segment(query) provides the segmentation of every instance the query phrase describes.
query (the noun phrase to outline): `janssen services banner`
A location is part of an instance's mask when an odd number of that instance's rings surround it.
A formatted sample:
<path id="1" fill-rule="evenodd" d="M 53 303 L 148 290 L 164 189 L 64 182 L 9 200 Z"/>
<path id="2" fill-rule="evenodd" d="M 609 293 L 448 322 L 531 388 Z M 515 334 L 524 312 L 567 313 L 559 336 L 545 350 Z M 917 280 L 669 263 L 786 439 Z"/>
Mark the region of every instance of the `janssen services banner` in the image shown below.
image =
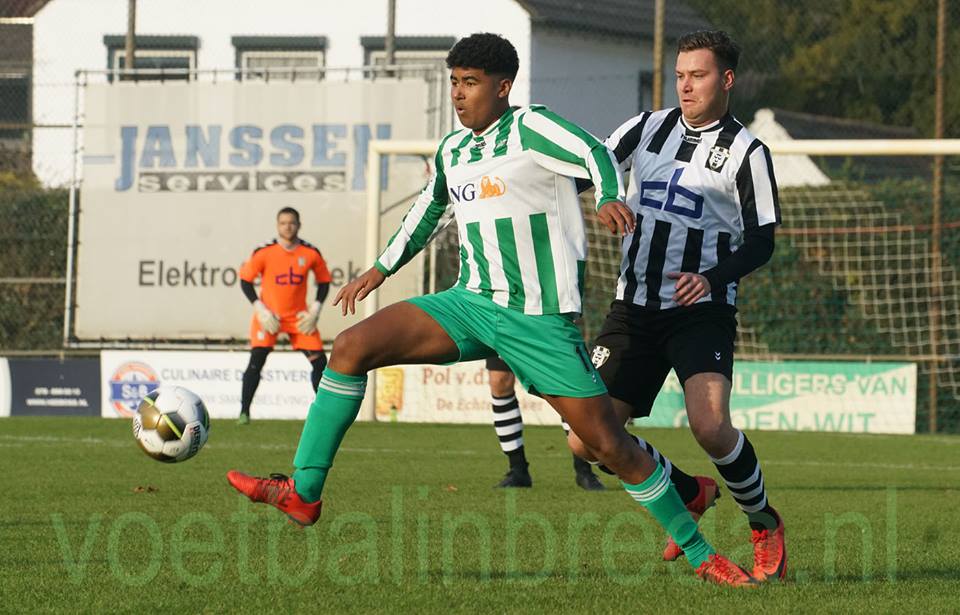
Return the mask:
<path id="1" fill-rule="evenodd" d="M 79 339 L 220 339 L 247 336 L 251 312 L 238 287 L 238 269 L 255 247 L 275 237 L 277 211 L 284 206 L 296 207 L 302 215 L 301 237 L 320 248 L 333 275 L 333 291 L 371 266 L 364 258 L 366 162 L 370 139 L 422 139 L 427 137 L 428 85 L 420 79 L 353 82 L 282 83 L 219 82 L 137 83 L 96 84 L 85 87 L 85 109 L 83 173 L 79 213 L 76 308 L 73 332 Z M 399 203 L 381 218 L 381 237 L 388 238 L 426 180 L 426 166 L 420 158 L 401 157 L 384 167 L 380 183 L 385 203 Z M 384 303 L 420 293 L 419 267 L 414 262 L 383 288 Z M 326 309 L 321 316 L 320 331 L 326 340 L 356 320 Z"/>
<path id="2" fill-rule="evenodd" d="M 914 363 L 773 362 L 742 362 L 735 364 L 731 408 L 733 424 L 742 429 L 907 434 L 915 431 L 917 369 Z M 482 361 L 451 366 L 402 366 L 377 370 L 376 410 L 378 420 L 413 422 L 492 423 L 487 373 Z M 687 425 L 683 394 L 675 375 L 672 371 L 648 418 L 638 421 L 638 426 L 673 427 Z M 542 400 L 523 393 L 518 385 L 522 415 L 527 424 L 559 424 L 559 416 Z"/>

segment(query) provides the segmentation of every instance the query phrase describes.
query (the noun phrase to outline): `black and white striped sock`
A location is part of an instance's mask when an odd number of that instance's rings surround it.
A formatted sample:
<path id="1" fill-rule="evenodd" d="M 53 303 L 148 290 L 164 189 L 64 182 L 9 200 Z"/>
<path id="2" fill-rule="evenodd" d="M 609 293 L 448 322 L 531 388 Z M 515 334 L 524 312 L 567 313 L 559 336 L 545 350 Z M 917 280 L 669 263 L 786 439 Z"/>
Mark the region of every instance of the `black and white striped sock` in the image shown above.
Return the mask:
<path id="1" fill-rule="evenodd" d="M 526 463 L 523 448 L 524 444 L 523 435 L 523 423 L 518 401 L 515 394 L 503 397 L 491 396 L 495 430 L 498 437 L 501 450 L 509 457 L 511 467 Z"/>
<path id="2" fill-rule="evenodd" d="M 764 478 L 753 446 L 743 433 L 738 430 L 738 440 L 732 451 L 721 458 L 711 458 L 725 482 L 730 492 L 737 504 L 750 520 L 751 529 L 759 530 L 776 526 L 776 514 L 768 502 L 764 484 Z"/>
<path id="3" fill-rule="evenodd" d="M 674 465 L 670 460 L 651 444 L 642 438 L 634 434 L 629 434 L 643 448 L 663 467 L 665 472 L 670 478 L 682 500 L 686 504 L 694 500 L 699 493 L 699 485 L 694 477 L 690 476 Z M 611 475 L 615 475 L 609 468 L 597 462 L 589 462 L 593 465 L 596 465 L 600 470 Z M 569 434 L 570 428 L 566 422 L 562 422 L 562 426 L 566 434 Z"/>

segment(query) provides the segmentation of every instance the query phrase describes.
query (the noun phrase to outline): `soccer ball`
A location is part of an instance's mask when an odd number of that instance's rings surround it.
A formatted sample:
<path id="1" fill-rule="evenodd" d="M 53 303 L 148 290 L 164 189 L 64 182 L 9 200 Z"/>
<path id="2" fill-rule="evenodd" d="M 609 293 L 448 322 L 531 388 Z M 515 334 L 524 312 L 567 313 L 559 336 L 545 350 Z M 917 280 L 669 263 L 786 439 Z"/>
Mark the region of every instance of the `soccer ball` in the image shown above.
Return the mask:
<path id="1" fill-rule="evenodd" d="M 161 386 L 142 398 L 133 420 L 133 435 L 141 449 L 149 456 L 157 460 L 169 463 L 184 461 L 194 456 L 200 450 L 207 440 L 210 428 L 208 412 L 202 400 L 194 393 L 180 386 Z"/>

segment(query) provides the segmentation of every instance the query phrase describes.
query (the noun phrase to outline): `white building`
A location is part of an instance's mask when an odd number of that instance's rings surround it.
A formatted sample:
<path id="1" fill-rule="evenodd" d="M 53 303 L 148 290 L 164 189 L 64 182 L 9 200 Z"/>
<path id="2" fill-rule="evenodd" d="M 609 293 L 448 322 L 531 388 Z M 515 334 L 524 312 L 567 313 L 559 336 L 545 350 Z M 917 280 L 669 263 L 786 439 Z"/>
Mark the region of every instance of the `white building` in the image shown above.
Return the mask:
<path id="1" fill-rule="evenodd" d="M 521 66 L 512 98 L 513 104 L 542 103 L 601 136 L 651 102 L 653 0 L 614 0 L 590 2 L 571 0 L 398 0 L 396 12 L 397 60 L 402 61 L 442 60 L 456 39 L 477 31 L 497 32 L 510 39 L 518 50 Z M 139 0 L 137 10 L 137 67 L 220 69 L 297 66 L 356 67 L 382 60 L 387 0 L 270 0 Z M 77 70 L 107 70 L 123 65 L 127 0 L 50 0 L 34 17 L 33 123 L 45 125 L 71 125 L 74 120 L 74 81 Z M 34 169 L 45 184 L 63 184 L 70 180 L 72 133 L 63 128 L 34 130 Z M 665 75 L 672 75 L 672 41 L 684 32 L 709 26 L 699 15 L 679 0 L 667 2 Z M 676 104 L 670 78 L 665 80 L 665 105 Z"/>

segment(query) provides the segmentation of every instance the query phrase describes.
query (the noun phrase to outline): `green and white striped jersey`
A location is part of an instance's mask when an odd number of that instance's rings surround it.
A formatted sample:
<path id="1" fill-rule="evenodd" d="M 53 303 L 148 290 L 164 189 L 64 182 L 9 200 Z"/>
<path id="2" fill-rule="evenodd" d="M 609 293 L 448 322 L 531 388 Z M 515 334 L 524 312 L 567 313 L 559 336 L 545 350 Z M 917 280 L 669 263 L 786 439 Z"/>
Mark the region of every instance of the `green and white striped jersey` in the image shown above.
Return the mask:
<path id="1" fill-rule="evenodd" d="M 374 265 L 387 276 L 395 272 L 426 246 L 429 241 L 455 217 L 458 225 L 460 258 L 459 286 L 489 298 L 501 306 L 532 314 L 580 313 L 587 244 L 574 178 L 590 178 L 598 188 L 596 192 L 596 209 L 610 201 L 624 201 L 624 183 L 612 152 L 592 135 L 542 106 L 512 107 L 493 125 L 479 136 L 467 128 L 455 131 L 443 138 L 435 157 L 435 173 Z"/>

